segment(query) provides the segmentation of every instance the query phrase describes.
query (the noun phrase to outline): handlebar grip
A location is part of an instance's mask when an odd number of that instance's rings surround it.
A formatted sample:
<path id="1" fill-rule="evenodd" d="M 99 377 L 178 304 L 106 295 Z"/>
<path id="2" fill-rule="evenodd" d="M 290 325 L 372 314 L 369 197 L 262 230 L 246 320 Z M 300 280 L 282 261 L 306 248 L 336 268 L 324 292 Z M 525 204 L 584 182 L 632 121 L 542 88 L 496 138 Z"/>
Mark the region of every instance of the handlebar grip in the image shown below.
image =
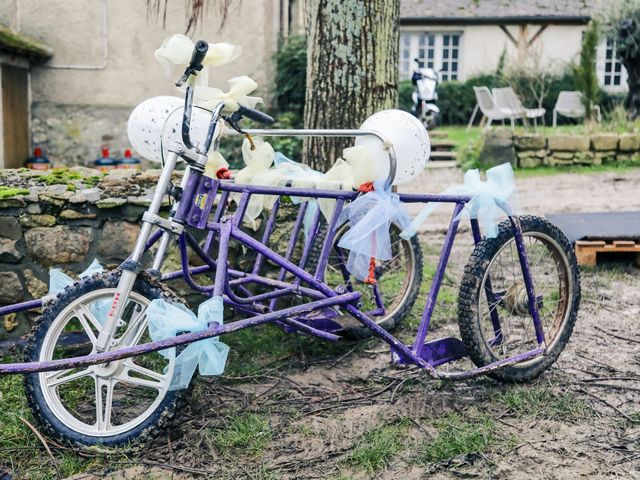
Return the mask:
<path id="1" fill-rule="evenodd" d="M 242 106 L 240 106 L 237 113 L 243 117 L 248 118 L 262 124 L 270 125 L 274 123 L 275 120 L 270 116 L 264 113 L 257 110 Z"/>
<path id="2" fill-rule="evenodd" d="M 193 70 L 200 70 L 202 67 L 202 62 L 203 62 L 208 50 L 208 44 L 205 40 L 200 40 L 195 44 L 190 63 L 189 68 Z"/>

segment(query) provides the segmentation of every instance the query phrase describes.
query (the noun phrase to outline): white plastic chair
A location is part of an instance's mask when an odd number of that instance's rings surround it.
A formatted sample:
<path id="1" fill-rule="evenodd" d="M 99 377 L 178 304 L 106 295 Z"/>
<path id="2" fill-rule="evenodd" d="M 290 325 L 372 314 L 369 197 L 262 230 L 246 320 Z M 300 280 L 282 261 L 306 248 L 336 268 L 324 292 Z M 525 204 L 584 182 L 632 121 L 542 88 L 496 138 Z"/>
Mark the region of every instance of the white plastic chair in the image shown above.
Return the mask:
<path id="1" fill-rule="evenodd" d="M 494 99 L 488 87 L 484 86 L 478 87 L 473 87 L 477 103 L 475 106 L 467 127 L 467 130 L 471 128 L 479 109 L 483 115 L 483 119 L 487 119 L 486 128 L 489 128 L 494 120 L 503 120 L 508 117 L 496 106 Z"/>
<path id="2" fill-rule="evenodd" d="M 535 108 L 531 109 L 524 107 L 520 99 L 511 87 L 505 87 L 501 88 L 493 88 L 493 96 L 497 105 L 507 116 L 511 121 L 512 128 L 514 126 L 515 120 L 519 119 L 523 121 L 523 124 L 527 125 L 527 119 L 532 119 L 537 128 L 537 118 L 543 118 L 546 110 L 543 108 Z"/>
<path id="3" fill-rule="evenodd" d="M 584 105 L 582 102 L 582 94 L 578 91 L 560 91 L 556 104 L 553 110 L 553 127 L 557 126 L 557 115 L 559 114 L 569 118 L 583 118 L 585 115 L 585 110 Z M 601 122 L 601 111 L 599 105 L 593 105 L 593 110 L 596 115 L 597 122 Z"/>

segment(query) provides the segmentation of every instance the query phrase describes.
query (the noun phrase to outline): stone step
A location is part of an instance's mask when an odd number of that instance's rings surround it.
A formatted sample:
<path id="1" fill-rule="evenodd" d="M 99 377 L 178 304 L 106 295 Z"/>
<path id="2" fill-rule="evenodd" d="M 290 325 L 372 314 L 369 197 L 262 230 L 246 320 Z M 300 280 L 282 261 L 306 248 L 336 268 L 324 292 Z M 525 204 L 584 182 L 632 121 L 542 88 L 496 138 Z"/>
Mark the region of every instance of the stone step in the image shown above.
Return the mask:
<path id="1" fill-rule="evenodd" d="M 437 161 L 456 160 L 457 156 L 456 152 L 452 151 L 432 151 L 431 154 L 431 160 Z"/>
<path id="2" fill-rule="evenodd" d="M 444 131 L 440 130 L 430 130 L 428 133 L 431 138 L 442 138 L 440 139 L 448 138 L 448 133 Z"/>
<path id="3" fill-rule="evenodd" d="M 453 160 L 440 160 L 438 161 L 432 161 L 428 162 L 426 168 L 431 169 L 454 168 L 458 168 L 457 161 Z"/>
<path id="4" fill-rule="evenodd" d="M 437 139 L 439 140 L 434 140 L 431 145 L 433 151 L 434 150 L 450 150 L 454 149 L 457 145 L 455 142 L 448 140 L 441 140 Z"/>

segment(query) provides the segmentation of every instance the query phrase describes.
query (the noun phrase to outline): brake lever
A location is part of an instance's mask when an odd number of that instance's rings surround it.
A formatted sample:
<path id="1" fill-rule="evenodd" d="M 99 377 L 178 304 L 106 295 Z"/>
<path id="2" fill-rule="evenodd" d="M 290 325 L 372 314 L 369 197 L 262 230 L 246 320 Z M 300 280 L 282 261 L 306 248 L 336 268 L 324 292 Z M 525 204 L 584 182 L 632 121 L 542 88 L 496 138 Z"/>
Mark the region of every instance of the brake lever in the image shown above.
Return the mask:
<path id="1" fill-rule="evenodd" d="M 181 77 L 175 83 L 176 86 L 179 87 L 183 86 L 189 79 L 190 77 L 203 69 L 203 65 L 199 64 L 201 65 L 192 66 L 188 66 L 185 70 Z"/>
<path id="2" fill-rule="evenodd" d="M 252 151 L 256 149 L 253 139 L 252 135 L 245 131 L 239 126 L 237 122 L 243 117 L 236 111 L 230 115 L 226 115 L 222 114 L 221 117 L 237 132 L 246 137 L 250 144 L 250 147 Z"/>

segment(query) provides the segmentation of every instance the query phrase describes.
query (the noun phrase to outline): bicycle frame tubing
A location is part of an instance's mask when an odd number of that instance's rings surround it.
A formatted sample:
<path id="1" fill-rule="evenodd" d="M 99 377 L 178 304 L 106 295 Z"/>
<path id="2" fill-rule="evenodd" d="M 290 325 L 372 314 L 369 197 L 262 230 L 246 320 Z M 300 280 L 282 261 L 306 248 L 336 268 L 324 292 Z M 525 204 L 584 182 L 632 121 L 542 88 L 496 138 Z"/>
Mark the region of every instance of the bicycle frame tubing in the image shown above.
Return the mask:
<path id="1" fill-rule="evenodd" d="M 339 340 L 338 336 L 327 329 L 305 323 L 296 318 L 306 313 L 335 306 L 342 308 L 390 345 L 393 355 L 401 361 L 416 364 L 435 378 L 467 378 L 542 355 L 546 347 L 520 225 L 506 203 L 499 204 L 511 221 L 527 294 L 529 311 L 535 327 L 538 348 L 469 371 L 453 372 L 437 372 L 436 366 L 461 357 L 458 339 L 447 338 L 426 342 L 427 334 L 444 274 L 459 226 L 458 214 L 471 199 L 467 196 L 400 194 L 400 201 L 407 203 L 452 203 L 454 209 L 414 343 L 407 345 L 382 328 L 355 304 L 361 296 L 349 285 L 332 289 L 323 280 L 323 274 L 339 224 L 339 217 L 345 203 L 356 198 L 359 192 L 242 185 L 212 179 L 201 175 L 208 157 L 194 149 L 177 144 L 171 146 L 151 203 L 143 218 L 142 227 L 132 254 L 121 266 L 122 274 L 108 315 L 97 341 L 97 353 L 84 357 L 23 364 L 0 364 L 0 373 L 30 373 L 103 363 L 193 342 L 265 323 L 274 323 L 289 330 L 300 331 L 328 340 Z M 227 305 L 249 317 L 223 325 L 213 325 L 204 331 L 181 335 L 157 342 L 109 351 L 115 345 L 112 335 L 141 267 L 142 255 L 160 241 L 153 261 L 152 272 L 160 271 L 170 240 L 176 237 L 178 241 L 183 270 L 165 275 L 163 279 L 182 278 L 193 288 L 208 295 L 221 295 Z M 313 274 L 306 271 L 305 266 L 322 215 L 317 212 L 303 248 L 302 258 L 298 266 L 292 262 L 291 257 L 302 226 L 306 203 L 301 207 L 284 257 L 267 246 L 279 206 L 279 200 L 274 204 L 261 242 L 241 230 L 243 217 L 251 195 L 274 195 L 313 199 L 322 198 L 335 200 L 335 206 L 316 270 Z M 179 157 L 189 162 L 181 183 L 182 195 L 167 221 L 159 217 L 160 204 L 170 185 L 170 179 Z M 257 252 L 253 270 L 246 272 L 230 268 L 227 261 L 228 245 L 233 240 Z M 385 140 L 374 132 L 347 130 L 320 131 L 316 130 L 255 130 L 249 132 L 262 135 L 345 136 L 372 135 Z M 276 310 L 277 300 L 288 295 L 308 296 L 313 301 L 297 306 Z M 281 268 L 277 280 L 259 275 L 265 258 Z M 186 230 L 184 226 L 191 226 L 209 231 L 203 248 Z M 215 280 L 212 286 L 197 285 L 192 276 L 215 270 Z M 219 105 L 213 112 L 206 143 L 214 141 L 215 126 L 223 105 Z M 192 269 L 188 263 L 187 247 L 192 248 L 206 265 Z M 237 211 L 229 216 L 223 214 L 231 194 L 240 194 Z M 272 288 L 269 292 L 252 295 L 245 286 L 252 283 Z M 479 227 L 476 220 L 471 220 L 474 242 L 480 241 Z M 215 238 L 218 242 L 217 255 L 214 260 L 209 254 Z M 395 155 L 390 148 L 390 174 L 395 170 Z M 295 276 L 293 283 L 284 281 L 287 272 Z M 218 205 L 212 217 L 213 198 L 218 198 Z M 246 295 L 241 297 L 234 291 L 233 286 Z M 161 227 L 152 234 L 153 225 Z M 258 302 L 270 301 L 269 307 Z"/>

